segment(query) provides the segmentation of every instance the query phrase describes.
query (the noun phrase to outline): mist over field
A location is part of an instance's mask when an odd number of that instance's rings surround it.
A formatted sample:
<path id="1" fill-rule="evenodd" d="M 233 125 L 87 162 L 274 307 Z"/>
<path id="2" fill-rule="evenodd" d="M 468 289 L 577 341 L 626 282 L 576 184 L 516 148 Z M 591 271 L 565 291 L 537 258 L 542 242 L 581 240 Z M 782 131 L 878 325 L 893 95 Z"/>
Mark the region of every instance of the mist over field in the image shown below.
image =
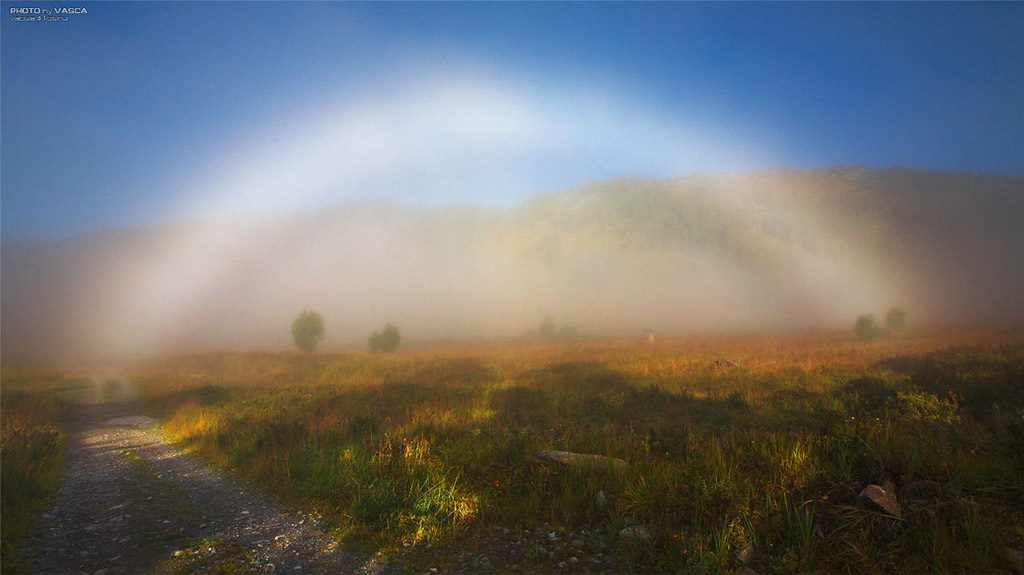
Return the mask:
<path id="1" fill-rule="evenodd" d="M 648 328 L 660 335 L 753 331 L 848 328 L 860 313 L 883 314 L 891 305 L 906 308 L 912 323 L 1012 323 L 1024 320 L 1024 230 L 1024 178 L 896 169 L 835 168 L 815 171 L 769 171 L 738 175 L 693 175 L 663 180 L 619 179 L 537 196 L 506 210 L 465 205 L 425 209 L 382 203 L 362 203 L 297 214 L 268 214 L 193 221 L 95 233 L 56 243 L 3 244 L 2 361 L 30 359 L 95 359 L 198 350 L 291 348 L 290 323 L 303 308 L 321 312 L 328 332 L 320 348 L 365 347 L 367 335 L 390 321 L 401 328 L 405 342 L 517 338 L 539 325 L 545 314 L 589 337 L 638 337 Z"/>

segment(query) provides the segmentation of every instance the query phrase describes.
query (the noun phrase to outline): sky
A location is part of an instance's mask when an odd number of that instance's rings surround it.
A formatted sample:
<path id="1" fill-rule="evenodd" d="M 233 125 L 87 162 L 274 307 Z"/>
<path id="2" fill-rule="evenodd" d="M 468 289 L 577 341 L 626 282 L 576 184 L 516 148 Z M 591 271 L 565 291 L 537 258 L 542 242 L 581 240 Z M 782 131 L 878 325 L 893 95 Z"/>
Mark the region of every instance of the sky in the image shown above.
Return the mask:
<path id="1" fill-rule="evenodd" d="M 0 208 L 3 242 L 51 241 L 105 229 L 252 212 L 292 212 L 377 199 L 415 207 L 463 204 L 508 207 L 534 195 L 618 177 L 673 177 L 696 172 L 743 172 L 775 168 L 812 169 L 844 164 L 1024 175 L 1024 3 L 557 3 L 243 2 L 82 2 L 88 13 L 53 22 L 17 22 L 18 8 L 50 10 L 67 4 L 3 1 L 0 95 Z"/>

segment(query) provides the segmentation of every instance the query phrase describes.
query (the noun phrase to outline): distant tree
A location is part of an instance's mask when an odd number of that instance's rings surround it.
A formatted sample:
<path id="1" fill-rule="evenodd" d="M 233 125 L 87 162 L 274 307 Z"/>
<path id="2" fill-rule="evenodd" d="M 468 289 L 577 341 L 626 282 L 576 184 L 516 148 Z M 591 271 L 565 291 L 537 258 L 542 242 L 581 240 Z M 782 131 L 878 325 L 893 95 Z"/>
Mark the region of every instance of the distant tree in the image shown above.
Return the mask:
<path id="1" fill-rule="evenodd" d="M 859 340 L 864 341 L 869 341 L 875 339 L 879 334 L 879 329 L 874 318 L 873 314 L 865 314 L 857 317 L 854 329 Z"/>
<path id="2" fill-rule="evenodd" d="M 377 352 L 379 351 L 389 353 L 393 352 L 399 347 L 401 336 L 398 328 L 389 323 L 387 323 L 381 332 L 375 332 L 370 336 L 368 341 L 371 351 Z"/>
<path id="3" fill-rule="evenodd" d="M 291 330 L 295 344 L 301 351 L 311 352 L 315 350 L 319 340 L 323 339 L 325 330 L 322 317 L 317 312 L 308 310 L 303 310 L 295 319 L 292 324 Z"/>
<path id="4" fill-rule="evenodd" d="M 906 311 L 900 308 L 895 307 L 888 309 L 884 322 L 886 326 L 893 331 L 902 331 L 906 326 L 906 320 L 907 316 Z"/>
<path id="5" fill-rule="evenodd" d="M 556 328 L 555 323 L 550 314 L 546 314 L 539 330 L 539 335 L 543 338 L 550 339 L 554 337 L 556 332 Z"/>

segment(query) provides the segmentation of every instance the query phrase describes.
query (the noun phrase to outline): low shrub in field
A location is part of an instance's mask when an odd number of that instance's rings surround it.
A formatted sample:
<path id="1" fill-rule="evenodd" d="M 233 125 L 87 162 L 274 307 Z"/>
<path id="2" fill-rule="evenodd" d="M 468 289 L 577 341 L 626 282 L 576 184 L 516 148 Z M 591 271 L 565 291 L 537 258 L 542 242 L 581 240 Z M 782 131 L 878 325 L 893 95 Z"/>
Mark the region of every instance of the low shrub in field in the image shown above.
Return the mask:
<path id="1" fill-rule="evenodd" d="M 269 366 L 296 361 L 290 356 L 253 356 L 237 381 L 221 367 L 218 386 L 185 385 L 151 372 L 150 394 L 168 413 L 164 428 L 187 447 L 294 502 L 317 509 L 346 537 L 382 546 L 450 540 L 474 525 L 529 529 L 543 522 L 577 530 L 601 527 L 611 534 L 636 523 L 650 531 L 649 543 L 603 542 L 618 559 L 614 570 L 735 570 L 740 549 L 757 549 L 749 563 L 756 571 L 997 571 L 1011 568 L 1001 546 L 1021 547 L 1024 537 L 1024 473 L 1020 464 L 1024 437 L 1023 344 L 1012 336 L 1008 345 L 934 350 L 942 341 L 930 344 L 907 337 L 865 346 L 844 341 L 757 345 L 571 345 L 412 353 L 397 356 L 359 355 L 308 358 L 286 386 Z M 566 450 L 624 459 L 629 468 L 561 468 L 532 457 L 540 450 Z M 892 481 L 904 513 L 897 520 L 858 504 L 857 496 L 867 484 Z M 737 357 L 739 361 L 717 364 L 716 357 Z"/>
<path id="2" fill-rule="evenodd" d="M 65 437 L 60 425 L 62 418 L 74 403 L 75 393 L 84 387 L 79 381 L 61 376 L 42 374 L 20 375 L 4 371 L 3 378 L 3 389 L 0 396 L 0 505 L 3 511 L 3 520 L 0 524 L 0 537 L 2 544 L 1 572 L 24 572 L 27 568 L 19 558 L 19 545 L 24 535 L 34 525 L 34 518 L 42 503 L 56 492 L 64 469 Z"/>

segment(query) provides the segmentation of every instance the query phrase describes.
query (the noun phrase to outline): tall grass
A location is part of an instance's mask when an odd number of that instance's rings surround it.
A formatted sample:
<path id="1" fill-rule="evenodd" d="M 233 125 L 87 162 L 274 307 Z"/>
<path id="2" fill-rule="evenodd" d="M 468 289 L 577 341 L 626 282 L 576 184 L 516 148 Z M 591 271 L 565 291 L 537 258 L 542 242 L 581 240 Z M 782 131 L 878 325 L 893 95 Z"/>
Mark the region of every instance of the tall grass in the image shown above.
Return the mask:
<path id="1" fill-rule="evenodd" d="M 758 550 L 753 567 L 759 571 L 965 571 L 1010 569 L 1000 546 L 1024 543 L 1024 489 L 1021 468 L 1024 439 L 1024 333 L 931 334 L 864 343 L 844 337 L 683 340 L 650 346 L 624 342 L 480 347 L 406 352 L 388 356 L 356 354 L 230 354 L 177 357 L 148 365 L 140 374 L 151 407 L 165 414 L 164 429 L 183 446 L 292 502 L 317 509 L 345 539 L 387 548 L 451 540 L 479 525 L 526 529 L 546 522 L 575 530 L 603 525 L 608 533 L 638 522 L 649 529 L 654 539 L 639 555 L 612 540 L 613 552 L 626 558 L 621 568 L 664 571 L 735 568 L 735 551 L 751 544 Z M 628 471 L 605 468 L 563 469 L 533 459 L 533 452 L 551 449 L 595 453 L 627 460 Z M 856 504 L 864 485 L 893 480 L 905 512 L 899 520 Z"/>
<path id="2" fill-rule="evenodd" d="M 57 492 L 66 454 L 65 435 L 61 427 L 62 420 L 86 385 L 79 379 L 31 369 L 5 368 L 2 373 L 2 389 L 0 393 L 0 507 L 3 515 L 0 524 L 0 572 L 25 572 L 28 568 L 20 554 L 20 544 L 24 536 L 35 524 L 35 519 L 43 503 Z"/>

